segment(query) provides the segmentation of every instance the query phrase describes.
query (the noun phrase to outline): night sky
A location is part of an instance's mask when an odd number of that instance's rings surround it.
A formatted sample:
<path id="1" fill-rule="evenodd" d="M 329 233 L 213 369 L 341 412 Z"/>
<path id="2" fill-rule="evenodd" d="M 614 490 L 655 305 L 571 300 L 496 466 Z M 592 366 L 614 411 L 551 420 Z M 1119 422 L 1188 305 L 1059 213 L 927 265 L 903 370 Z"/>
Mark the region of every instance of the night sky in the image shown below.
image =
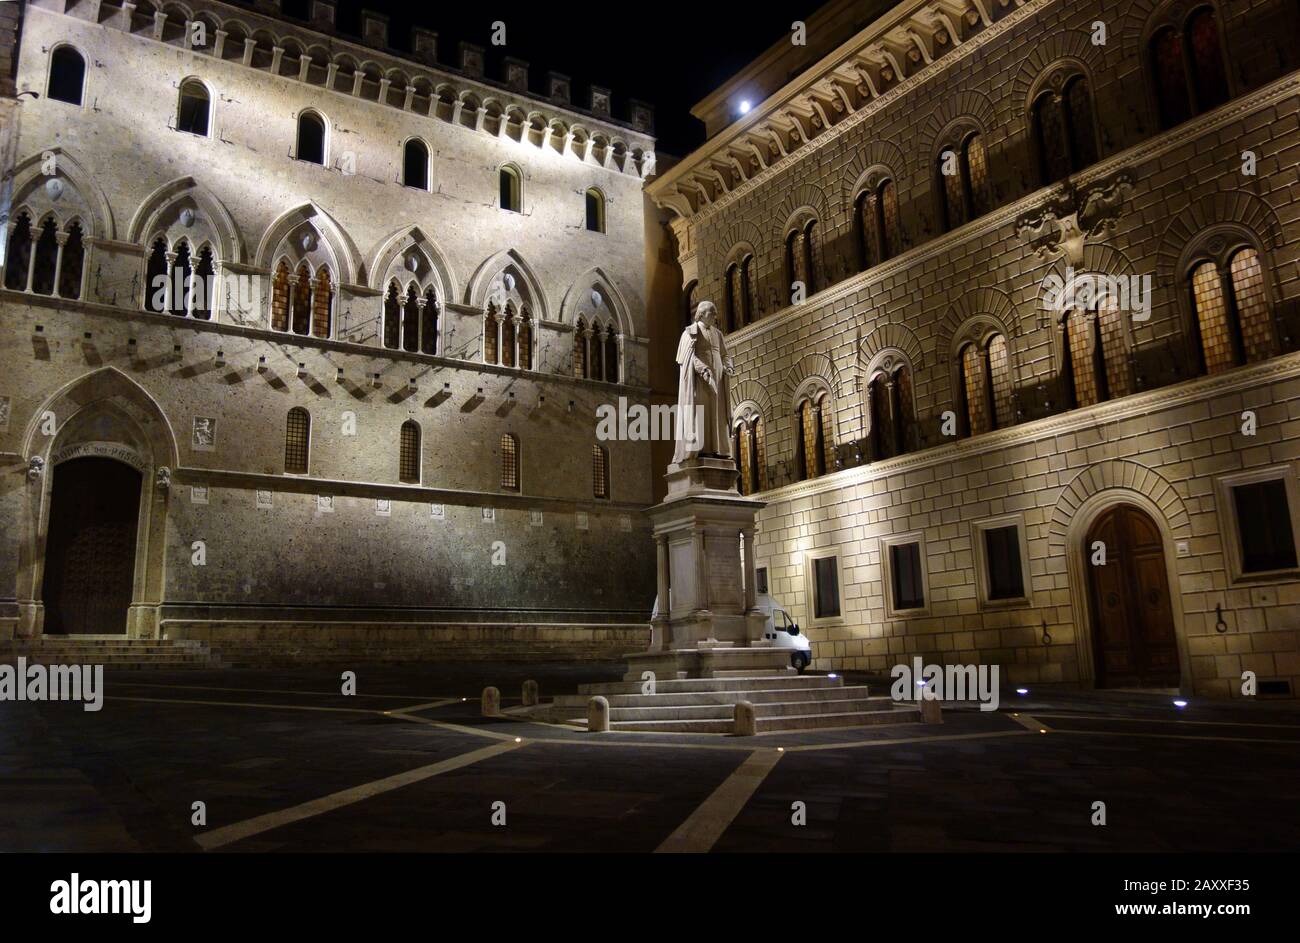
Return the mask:
<path id="1" fill-rule="evenodd" d="M 509 2 L 415 4 L 393 0 L 339 0 L 338 23 L 341 32 L 359 37 L 362 6 L 390 16 L 390 44 L 399 51 L 410 50 L 409 28 L 416 24 L 439 32 L 439 63 L 455 65 L 457 40 L 467 40 L 487 48 L 487 77 L 500 78 L 500 58 L 509 55 L 529 61 L 532 92 L 544 93 L 548 69 L 571 76 L 573 103 L 585 107 L 591 82 L 613 90 L 613 115 L 626 119 L 626 99 L 636 98 L 654 105 L 658 151 L 682 157 L 704 141 L 703 125 L 689 114 L 689 108 L 789 31 L 792 20 L 804 18 L 822 4 L 817 0 L 796 0 L 786 7 L 708 2 L 651 4 L 645 13 L 638 12 L 639 3 L 609 2 L 591 4 L 582 2 L 530 3 Z M 289 16 L 306 19 L 310 0 L 284 0 L 283 9 Z M 490 46 L 491 24 L 498 19 L 506 23 L 506 47 Z"/>

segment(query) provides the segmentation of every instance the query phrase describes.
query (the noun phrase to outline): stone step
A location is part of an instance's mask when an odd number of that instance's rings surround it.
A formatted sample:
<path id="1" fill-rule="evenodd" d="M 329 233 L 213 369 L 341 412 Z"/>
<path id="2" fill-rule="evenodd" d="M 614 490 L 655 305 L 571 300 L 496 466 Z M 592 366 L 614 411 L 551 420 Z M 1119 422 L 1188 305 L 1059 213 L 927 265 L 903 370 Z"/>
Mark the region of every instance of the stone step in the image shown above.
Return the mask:
<path id="1" fill-rule="evenodd" d="M 623 694 L 604 695 L 612 709 L 626 707 L 667 707 L 713 705 L 732 705 L 741 700 L 748 700 L 756 704 L 801 699 L 805 701 L 853 698 L 862 699 L 870 697 L 868 686 L 840 686 L 806 687 L 775 686 L 770 688 L 721 691 L 693 691 L 658 693 L 653 695 Z M 573 709 L 580 713 L 586 710 L 590 695 L 557 695 L 552 702 L 557 708 Z"/>
<path id="2" fill-rule="evenodd" d="M 713 670 L 713 678 L 744 678 L 767 677 L 797 676 L 797 672 L 792 666 L 778 669 L 753 669 Z"/>
<path id="3" fill-rule="evenodd" d="M 915 709 L 891 709 L 829 713 L 782 715 L 756 718 L 757 731 L 764 733 L 814 729 L 916 723 L 920 722 L 920 711 Z M 611 730 L 671 733 L 734 733 L 734 719 L 729 718 L 611 721 Z M 585 718 L 567 721 L 585 728 Z"/>
<path id="4" fill-rule="evenodd" d="M 833 700 L 801 700 L 758 703 L 754 704 L 756 719 L 828 714 L 863 713 L 883 709 L 892 711 L 892 702 L 887 698 L 844 698 Z M 727 704 L 610 708 L 611 722 L 712 719 L 729 720 L 734 718 L 735 706 Z"/>
<path id="5" fill-rule="evenodd" d="M 803 675 L 791 674 L 782 676 L 755 676 L 728 678 L 699 678 L 659 680 L 655 687 L 656 693 L 742 691 L 761 690 L 799 690 L 813 688 L 843 687 L 843 678 L 823 675 Z M 584 696 L 603 695 L 641 694 L 641 681 L 620 681 L 579 685 L 579 690 Z"/>

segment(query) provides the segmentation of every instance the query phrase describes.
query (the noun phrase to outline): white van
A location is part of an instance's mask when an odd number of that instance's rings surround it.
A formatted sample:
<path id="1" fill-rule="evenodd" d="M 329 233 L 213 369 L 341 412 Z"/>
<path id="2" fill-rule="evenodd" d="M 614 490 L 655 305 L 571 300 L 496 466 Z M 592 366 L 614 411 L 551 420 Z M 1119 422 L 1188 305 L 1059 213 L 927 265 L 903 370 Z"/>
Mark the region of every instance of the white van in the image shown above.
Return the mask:
<path id="1" fill-rule="evenodd" d="M 790 663 L 801 674 L 811 662 L 811 644 L 807 637 L 801 633 L 799 626 L 777 602 L 767 593 L 759 593 L 756 599 L 757 607 L 766 614 L 763 637 L 758 643 L 791 650 Z"/>

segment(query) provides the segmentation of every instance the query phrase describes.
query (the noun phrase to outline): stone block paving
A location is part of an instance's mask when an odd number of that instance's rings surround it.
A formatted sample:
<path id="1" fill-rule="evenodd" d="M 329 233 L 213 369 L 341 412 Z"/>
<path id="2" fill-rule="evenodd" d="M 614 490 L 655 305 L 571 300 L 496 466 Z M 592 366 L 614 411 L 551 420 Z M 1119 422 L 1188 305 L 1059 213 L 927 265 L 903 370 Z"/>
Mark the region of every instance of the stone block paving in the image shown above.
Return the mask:
<path id="1" fill-rule="evenodd" d="M 338 672 L 331 668 L 110 676 L 105 710 L 90 714 L 71 704 L 0 703 L 0 851 L 197 851 L 201 834 L 257 823 L 213 847 L 233 851 L 652 851 L 687 823 L 706 822 L 702 851 L 1183 851 L 1295 849 L 1300 841 L 1300 712 L 1294 704 L 1195 704 L 1180 714 L 1164 699 L 1042 694 L 1014 705 L 1022 714 L 946 711 L 942 726 L 898 725 L 752 737 L 618 733 L 604 735 L 480 714 L 477 696 L 485 679 L 497 682 L 510 707 L 525 676 L 538 678 L 545 698 L 615 674 L 616 669 L 507 666 L 493 679 L 485 666 L 360 666 L 358 697 L 337 695 Z M 719 812 L 710 799 L 751 756 L 785 750 L 751 794 Z M 191 802 L 207 802 L 207 828 L 191 825 Z M 1106 802 L 1108 826 L 1090 825 L 1094 801 Z M 790 823 L 794 802 L 806 804 L 807 825 Z M 505 802 L 506 825 L 492 824 L 493 802 Z"/>

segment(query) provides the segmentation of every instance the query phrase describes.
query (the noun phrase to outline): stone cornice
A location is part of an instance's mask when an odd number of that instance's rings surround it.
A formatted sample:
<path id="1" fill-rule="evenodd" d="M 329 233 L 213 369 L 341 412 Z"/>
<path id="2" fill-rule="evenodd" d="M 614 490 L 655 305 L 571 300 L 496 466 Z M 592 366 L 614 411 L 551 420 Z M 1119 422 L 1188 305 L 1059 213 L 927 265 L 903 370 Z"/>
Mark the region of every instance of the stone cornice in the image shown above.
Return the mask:
<path id="1" fill-rule="evenodd" d="M 1148 415 L 1152 412 L 1205 402 L 1208 397 L 1245 391 L 1266 384 L 1300 377 L 1300 352 L 1293 352 L 1259 363 L 1236 368 L 1223 374 L 1200 377 L 1104 403 L 958 440 L 952 443 L 840 471 L 762 492 L 757 496 L 771 504 L 816 495 L 918 470 L 976 458 L 982 455 L 1062 435 L 1097 429 L 1104 426 Z"/>
<path id="2" fill-rule="evenodd" d="M 664 206 L 660 199 L 699 168 L 749 135 L 760 133 L 759 126 L 781 117 L 782 110 L 795 107 L 798 96 L 811 94 L 812 89 L 848 63 L 862 58 L 872 46 L 882 43 L 900 24 L 891 18 L 901 7 L 878 19 L 754 108 L 746 119 L 737 122 L 704 144 L 647 185 L 647 191 L 659 206 Z M 975 36 L 960 43 L 949 53 L 930 63 L 913 75 L 882 94 L 875 96 L 855 112 L 833 126 L 826 128 L 788 154 L 783 154 L 731 190 L 727 190 L 690 214 L 693 219 L 704 220 L 797 161 L 803 155 L 815 152 L 847 130 L 863 123 L 882 109 L 890 106 L 916 88 L 972 55 L 1054 0 L 1028 0 L 1020 8 L 988 26 Z M 923 1 L 910 5 L 918 12 L 927 6 Z"/>

